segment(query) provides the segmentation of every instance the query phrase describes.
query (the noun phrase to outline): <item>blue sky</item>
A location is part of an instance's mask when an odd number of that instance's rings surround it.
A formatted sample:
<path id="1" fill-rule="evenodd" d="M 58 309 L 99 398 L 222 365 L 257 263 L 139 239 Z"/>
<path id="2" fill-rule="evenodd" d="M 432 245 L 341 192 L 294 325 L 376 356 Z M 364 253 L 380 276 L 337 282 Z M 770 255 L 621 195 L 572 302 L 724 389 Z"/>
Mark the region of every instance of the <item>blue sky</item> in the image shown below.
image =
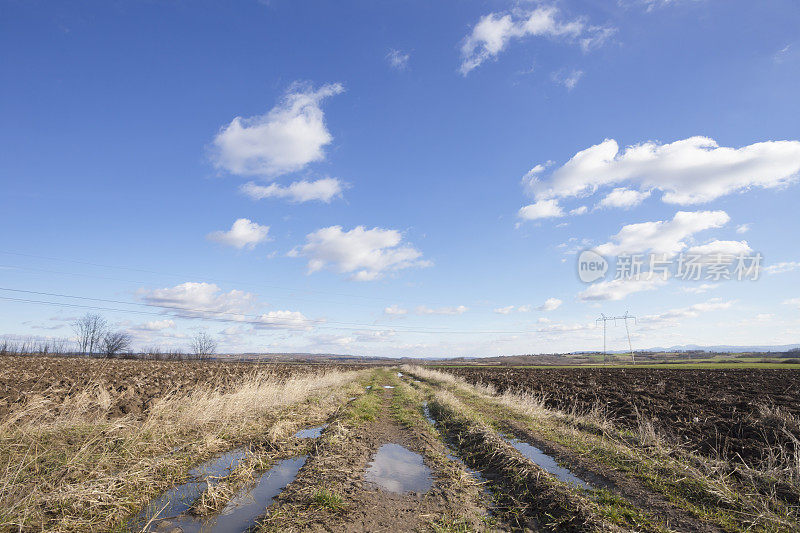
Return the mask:
<path id="1" fill-rule="evenodd" d="M 635 348 L 689 344 L 787 344 L 800 340 L 800 254 L 797 250 L 800 149 L 800 6 L 794 1 L 630 0 L 615 2 L 251 2 L 0 2 L 0 44 L 3 50 L 0 224 L 0 320 L 3 334 L 68 338 L 72 319 L 93 308 L 135 337 L 136 345 L 184 346 L 201 329 L 219 338 L 222 351 L 289 351 L 421 356 L 514 354 L 599 349 L 603 339 L 593 320 L 600 314 L 636 314 Z M 764 257 L 758 280 L 614 280 L 614 256 L 623 253 L 702 253 Z M 576 256 L 586 248 L 600 250 L 612 263 L 606 278 L 588 286 L 577 278 Z M 612 328 L 611 348 L 623 348 L 624 328 Z"/>

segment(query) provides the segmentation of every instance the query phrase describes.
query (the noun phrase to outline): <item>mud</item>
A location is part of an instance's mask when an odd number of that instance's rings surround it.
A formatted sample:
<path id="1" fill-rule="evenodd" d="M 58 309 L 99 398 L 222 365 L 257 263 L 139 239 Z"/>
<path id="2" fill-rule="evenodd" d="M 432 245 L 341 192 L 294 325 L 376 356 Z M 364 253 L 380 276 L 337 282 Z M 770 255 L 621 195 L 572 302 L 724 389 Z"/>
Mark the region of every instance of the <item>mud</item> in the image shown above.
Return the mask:
<path id="1" fill-rule="evenodd" d="M 786 427 L 785 422 L 763 410 L 763 406 L 777 407 L 800 417 L 800 371 L 788 369 L 738 369 L 728 370 L 624 368 L 443 368 L 474 383 L 490 383 L 499 391 L 525 391 L 543 395 L 547 407 L 568 411 L 587 412 L 598 406 L 610 419 L 633 428 L 637 428 L 639 415 L 652 421 L 659 432 L 677 443 L 708 456 L 739 457 L 749 463 L 761 461 L 768 456 L 770 447 L 780 447 L 790 454 L 794 453 L 794 442 L 783 429 L 800 438 L 800 427 Z"/>

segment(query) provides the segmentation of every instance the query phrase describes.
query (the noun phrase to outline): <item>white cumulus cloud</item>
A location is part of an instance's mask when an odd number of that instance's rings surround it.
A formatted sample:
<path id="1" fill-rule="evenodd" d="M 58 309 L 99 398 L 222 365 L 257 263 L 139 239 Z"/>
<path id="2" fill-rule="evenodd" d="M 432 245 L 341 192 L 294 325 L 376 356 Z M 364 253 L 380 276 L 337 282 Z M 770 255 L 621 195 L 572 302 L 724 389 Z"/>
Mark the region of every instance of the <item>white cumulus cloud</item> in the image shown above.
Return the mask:
<path id="1" fill-rule="evenodd" d="M 540 6 L 533 10 L 510 13 L 491 13 L 482 17 L 464 40 L 461 50 L 462 59 L 460 70 L 464 76 L 487 60 L 496 58 L 507 46 L 512 39 L 522 39 L 528 37 L 545 37 L 577 44 L 586 50 L 602 44 L 614 31 L 610 28 L 590 25 L 580 18 L 569 20 L 563 18 L 555 6 Z"/>
<path id="2" fill-rule="evenodd" d="M 343 86 L 339 83 L 324 85 L 317 90 L 307 86 L 296 86 L 286 94 L 282 102 L 265 114 L 247 118 L 237 117 L 219 131 L 213 141 L 212 159 L 216 167 L 236 175 L 260 175 L 268 178 L 300 170 L 310 163 L 324 159 L 324 147 L 333 140 L 325 124 L 321 103 L 326 98 L 343 92 Z"/>
<path id="3" fill-rule="evenodd" d="M 414 267 L 423 267 L 430 266 L 432 262 L 422 259 L 422 252 L 408 244 L 404 244 L 402 234 L 396 230 L 376 228 L 367 229 L 363 226 L 359 226 L 349 231 L 343 231 L 342 226 L 330 226 L 316 231 L 307 235 L 305 244 L 292 250 L 289 255 L 293 257 L 307 257 L 309 274 L 327 267 L 341 273 L 350 274 L 351 280 L 364 281 L 379 279 L 386 273 Z"/>
<path id="4" fill-rule="evenodd" d="M 335 178 L 323 178 L 312 181 L 303 180 L 294 182 L 287 186 L 282 186 L 275 183 L 266 186 L 251 182 L 242 185 L 241 189 L 245 194 L 254 199 L 275 198 L 286 199 L 294 203 L 298 203 L 317 200 L 327 203 L 331 202 L 334 198 L 341 197 L 344 186 L 342 182 Z"/>
<path id="5" fill-rule="evenodd" d="M 557 298 L 548 298 L 542 305 L 538 307 L 539 310 L 546 311 L 551 311 L 555 310 L 561 306 L 563 302 Z"/>
<path id="6" fill-rule="evenodd" d="M 390 316 L 398 317 L 403 316 L 408 314 L 408 310 L 403 308 L 396 304 L 388 306 L 384 309 L 384 314 Z"/>
<path id="7" fill-rule="evenodd" d="M 586 301 L 614 301 L 621 300 L 631 294 L 639 292 L 654 290 L 666 282 L 660 279 L 644 279 L 640 280 L 632 279 L 615 279 L 617 280 L 606 281 L 593 284 L 583 291 L 578 294 L 580 299 Z"/>
<path id="8" fill-rule="evenodd" d="M 259 243 L 268 240 L 269 226 L 264 226 L 245 218 L 240 218 L 235 221 L 230 230 L 212 232 L 207 235 L 208 239 L 215 242 L 240 249 L 246 248 L 251 250 Z"/>
<path id="9" fill-rule="evenodd" d="M 620 232 L 613 236 L 611 241 L 597 247 L 596 251 L 603 255 L 617 255 L 625 253 L 637 253 L 649 251 L 672 255 L 681 251 L 687 247 L 687 239 L 699 232 L 708 229 L 721 227 L 731 219 L 725 211 L 705 211 L 691 212 L 679 211 L 674 216 L 672 220 L 648 222 L 626 225 L 621 228 Z"/>
<path id="10" fill-rule="evenodd" d="M 598 204 L 597 208 L 630 208 L 638 205 L 648 197 L 650 196 L 650 191 L 639 191 L 628 189 L 624 188 L 616 188 L 605 196 Z"/>
<path id="11" fill-rule="evenodd" d="M 552 199 L 548 200 L 542 200 L 538 201 L 533 204 L 522 207 L 518 212 L 518 216 L 525 220 L 535 220 L 545 218 L 555 218 L 564 216 L 564 212 L 556 199 Z"/>
<path id="12" fill-rule="evenodd" d="M 651 315 L 647 315 L 639 319 L 643 323 L 675 322 L 684 318 L 694 318 L 703 313 L 719 310 L 728 309 L 733 305 L 734 301 L 723 301 L 719 299 L 712 299 L 706 302 L 699 303 L 686 307 L 669 310 L 662 313 Z"/>
<path id="13" fill-rule="evenodd" d="M 800 268 L 800 262 L 791 261 L 789 262 L 781 262 L 771 265 L 764 267 L 764 271 L 768 274 L 777 274 L 792 271 L 796 269 Z"/>
<path id="14" fill-rule="evenodd" d="M 660 190 L 664 202 L 676 204 L 695 204 L 707 202 L 728 194 L 753 188 L 776 188 L 795 181 L 800 173 L 800 141 L 765 141 L 737 148 L 719 146 L 715 140 L 706 137 L 696 136 L 666 144 L 647 142 L 621 149 L 616 141 L 609 139 L 576 153 L 568 162 L 552 171 L 546 179 L 541 171 L 526 175 L 525 182 L 537 201 L 584 196 L 595 193 L 599 187 L 622 184 L 635 187 L 641 191 Z"/>
<path id="15" fill-rule="evenodd" d="M 173 287 L 148 290 L 143 289 L 138 292 L 141 299 L 149 305 L 172 311 L 176 311 L 185 316 L 203 316 L 207 314 L 243 314 L 253 309 L 257 302 L 255 295 L 239 290 L 232 290 L 224 293 L 216 284 L 203 282 L 186 282 Z"/>

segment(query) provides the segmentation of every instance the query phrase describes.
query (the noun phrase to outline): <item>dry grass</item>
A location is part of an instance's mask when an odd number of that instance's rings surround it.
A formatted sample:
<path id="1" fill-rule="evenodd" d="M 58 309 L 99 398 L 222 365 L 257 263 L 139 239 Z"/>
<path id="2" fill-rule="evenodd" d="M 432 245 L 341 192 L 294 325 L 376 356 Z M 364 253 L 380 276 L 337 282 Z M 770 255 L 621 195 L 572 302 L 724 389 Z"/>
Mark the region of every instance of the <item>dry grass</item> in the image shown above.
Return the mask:
<path id="1" fill-rule="evenodd" d="M 671 442 L 657 432 L 651 420 L 639 415 L 636 431 L 632 432 L 619 428 L 599 408 L 587 413 L 566 413 L 545 408 L 543 397 L 526 393 L 507 392 L 501 395 L 492 394 L 491 389 L 484 386 L 475 386 L 456 376 L 430 369 L 408 366 L 406 372 L 446 386 L 455 393 L 437 393 L 437 398 L 444 405 L 466 398 L 474 398 L 479 404 L 499 406 L 510 414 L 524 417 L 545 437 L 637 478 L 652 489 L 665 494 L 670 500 L 698 516 L 734 530 L 790 531 L 797 526 L 800 497 L 800 442 L 795 442 L 794 454 L 785 453 L 784 447 L 764 442 L 765 449 L 772 450 L 771 460 L 759 465 L 747 465 L 733 457 L 713 459 L 698 456 Z M 785 411 L 763 407 L 761 417 L 771 417 L 776 432 L 793 437 L 800 427 L 800 420 Z"/>
<path id="2" fill-rule="evenodd" d="M 172 392 L 156 400 L 144 417 L 110 417 L 111 396 L 103 387 L 93 385 L 59 402 L 40 396 L 32 398 L 0 420 L 0 528 L 63 531 L 120 529 L 127 518 L 155 494 L 182 478 L 192 465 L 234 445 L 254 440 L 267 441 L 283 437 L 291 426 L 283 421 L 292 417 L 319 416 L 322 411 L 334 409 L 348 393 L 346 389 L 361 373 L 332 371 L 322 374 L 283 378 L 268 373 L 245 377 L 225 394 L 213 385 L 200 384 L 189 393 Z"/>

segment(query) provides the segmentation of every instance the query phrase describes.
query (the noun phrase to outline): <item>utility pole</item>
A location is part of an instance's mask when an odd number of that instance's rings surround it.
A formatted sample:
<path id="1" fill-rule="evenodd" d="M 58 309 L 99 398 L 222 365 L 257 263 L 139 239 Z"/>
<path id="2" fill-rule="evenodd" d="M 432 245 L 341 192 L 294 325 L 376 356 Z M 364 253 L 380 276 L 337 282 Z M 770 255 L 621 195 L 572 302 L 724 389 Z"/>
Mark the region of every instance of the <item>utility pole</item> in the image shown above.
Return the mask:
<path id="1" fill-rule="evenodd" d="M 636 324 L 636 317 L 632 316 L 626 311 L 625 315 L 621 316 L 607 316 L 602 313 L 600 317 L 596 319 L 596 323 L 602 321 L 603 323 L 603 360 L 605 365 L 607 354 L 607 342 L 606 337 L 607 329 L 606 329 L 608 321 L 613 321 L 616 327 L 617 320 L 622 320 L 625 324 L 627 336 L 629 343 L 629 351 L 633 364 L 635 364 L 635 359 L 630 336 L 629 326 L 627 320 L 632 319 Z"/>

